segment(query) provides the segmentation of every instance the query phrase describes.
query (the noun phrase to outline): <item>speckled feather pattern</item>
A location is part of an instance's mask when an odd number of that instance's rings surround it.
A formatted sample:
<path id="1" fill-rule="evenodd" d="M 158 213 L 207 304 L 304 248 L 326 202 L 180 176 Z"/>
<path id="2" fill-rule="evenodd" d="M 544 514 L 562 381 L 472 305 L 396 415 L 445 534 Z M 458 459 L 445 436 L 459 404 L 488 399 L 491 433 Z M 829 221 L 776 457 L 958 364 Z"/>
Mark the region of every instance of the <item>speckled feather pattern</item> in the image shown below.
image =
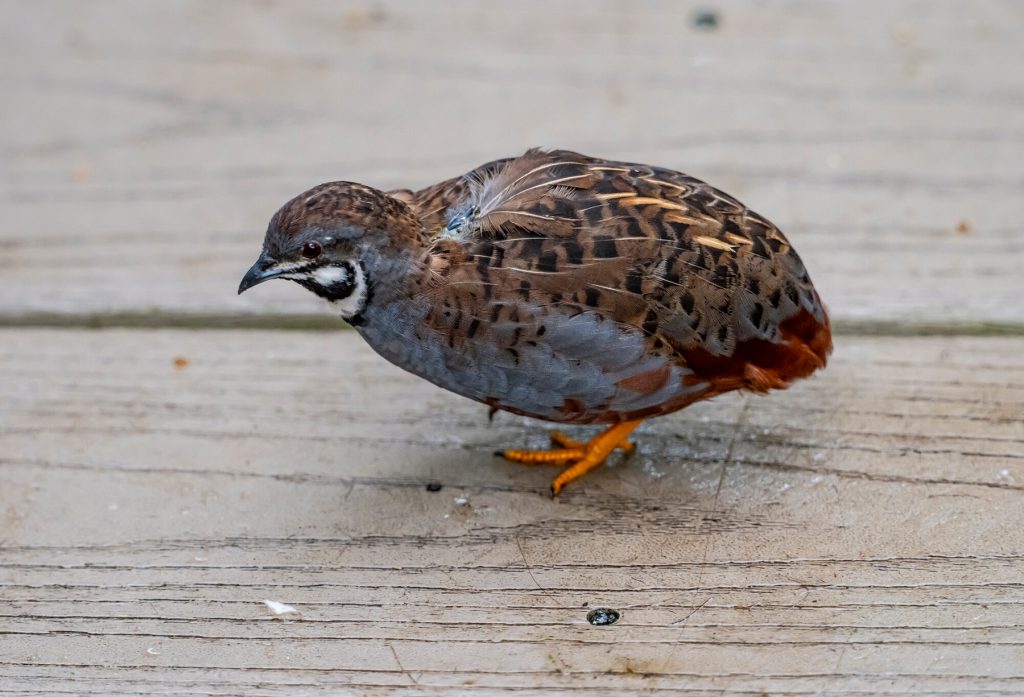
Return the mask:
<path id="1" fill-rule="evenodd" d="M 375 299 L 362 311 L 357 329 L 386 359 L 443 387 L 498 408 L 558 422 L 613 423 L 671 412 L 695 401 L 736 389 L 760 391 L 783 387 L 823 366 L 832 345 L 826 311 L 798 255 L 777 227 L 730 196 L 686 174 L 662 168 L 596 159 L 568 151 L 532 151 L 522 156 L 488 163 L 466 174 L 419 191 L 382 192 L 345 182 L 324 185 L 293 200 L 280 211 L 271 226 L 306 226 L 319 214 L 332 218 L 342 206 L 366 238 L 361 253 L 371 255 L 369 278 Z"/>

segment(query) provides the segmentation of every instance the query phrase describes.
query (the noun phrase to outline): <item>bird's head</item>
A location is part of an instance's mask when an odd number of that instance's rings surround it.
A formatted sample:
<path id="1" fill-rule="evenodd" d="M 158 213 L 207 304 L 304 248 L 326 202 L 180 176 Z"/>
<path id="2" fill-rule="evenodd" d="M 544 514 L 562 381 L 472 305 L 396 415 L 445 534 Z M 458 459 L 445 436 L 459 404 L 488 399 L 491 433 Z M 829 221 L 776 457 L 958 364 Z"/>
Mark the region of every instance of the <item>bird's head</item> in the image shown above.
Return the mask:
<path id="1" fill-rule="evenodd" d="M 400 272 L 399 266 L 408 260 L 422 234 L 422 226 L 405 203 L 371 187 L 349 182 L 330 182 L 313 188 L 288 201 L 270 220 L 261 255 L 244 276 L 238 288 L 239 294 L 260 283 L 275 278 L 283 278 L 297 282 L 334 305 L 347 321 L 357 325 L 372 298 L 375 280 Z"/>

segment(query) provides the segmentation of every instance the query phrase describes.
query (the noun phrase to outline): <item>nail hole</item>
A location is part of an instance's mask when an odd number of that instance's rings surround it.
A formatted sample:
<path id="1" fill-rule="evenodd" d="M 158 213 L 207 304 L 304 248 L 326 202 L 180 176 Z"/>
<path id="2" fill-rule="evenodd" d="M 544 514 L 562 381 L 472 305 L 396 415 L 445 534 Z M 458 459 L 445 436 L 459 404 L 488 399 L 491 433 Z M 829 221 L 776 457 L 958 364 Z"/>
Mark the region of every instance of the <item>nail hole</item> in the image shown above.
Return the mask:
<path id="1" fill-rule="evenodd" d="M 617 622 L 620 618 L 620 614 L 617 610 L 606 608 L 596 608 L 587 613 L 587 621 L 594 626 L 602 626 L 611 625 Z"/>

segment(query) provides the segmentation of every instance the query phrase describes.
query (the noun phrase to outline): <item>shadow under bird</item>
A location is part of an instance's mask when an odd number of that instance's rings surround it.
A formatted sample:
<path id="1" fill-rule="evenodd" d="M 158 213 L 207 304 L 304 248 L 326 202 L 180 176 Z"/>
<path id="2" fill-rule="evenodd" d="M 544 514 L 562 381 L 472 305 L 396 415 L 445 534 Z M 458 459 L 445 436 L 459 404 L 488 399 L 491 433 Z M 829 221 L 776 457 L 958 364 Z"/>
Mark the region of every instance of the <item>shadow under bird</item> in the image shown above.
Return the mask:
<path id="1" fill-rule="evenodd" d="M 290 200 L 271 218 L 260 257 L 240 282 L 239 293 L 274 277 L 295 281 L 324 299 L 385 359 L 437 385 L 500 410 L 565 424 L 607 424 L 607 429 L 585 443 L 554 433 L 552 450 L 505 450 L 498 453 L 511 460 L 565 466 L 552 483 L 552 494 L 603 462 L 614 449 L 632 450 L 628 435 L 642 421 L 733 390 L 778 390 L 824 366 L 832 344 L 827 312 L 801 260 L 778 228 L 731 196 L 689 175 L 658 167 L 597 159 L 572 152 L 531 150 L 521 156 L 490 162 L 460 176 L 418 191 L 381 191 L 353 182 L 324 183 Z"/>

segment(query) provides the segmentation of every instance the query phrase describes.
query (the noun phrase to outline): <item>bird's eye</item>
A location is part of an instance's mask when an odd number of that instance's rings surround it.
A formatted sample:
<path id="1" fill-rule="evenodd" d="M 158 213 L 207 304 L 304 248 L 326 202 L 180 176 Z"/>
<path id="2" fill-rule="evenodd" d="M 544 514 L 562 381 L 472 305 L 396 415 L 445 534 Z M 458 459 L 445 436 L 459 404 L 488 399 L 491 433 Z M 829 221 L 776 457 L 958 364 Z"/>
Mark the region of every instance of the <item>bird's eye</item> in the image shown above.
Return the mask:
<path id="1" fill-rule="evenodd" d="M 321 244 L 315 241 L 309 241 L 303 245 L 301 253 L 304 258 L 309 259 L 315 259 L 320 256 L 322 252 L 322 248 Z"/>

